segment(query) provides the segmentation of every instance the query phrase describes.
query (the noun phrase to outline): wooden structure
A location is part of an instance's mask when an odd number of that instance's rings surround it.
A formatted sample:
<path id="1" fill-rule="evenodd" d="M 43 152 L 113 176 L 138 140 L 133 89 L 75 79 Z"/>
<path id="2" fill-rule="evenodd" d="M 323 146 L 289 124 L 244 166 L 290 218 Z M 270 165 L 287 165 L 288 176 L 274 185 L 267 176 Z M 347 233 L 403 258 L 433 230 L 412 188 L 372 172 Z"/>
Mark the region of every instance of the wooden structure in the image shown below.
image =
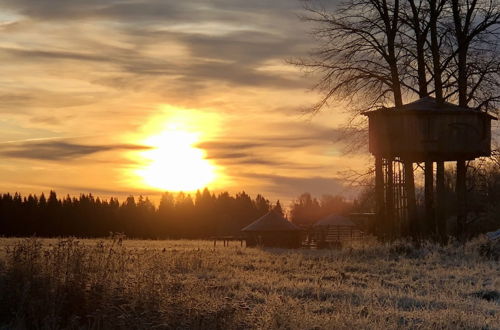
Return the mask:
<path id="1" fill-rule="evenodd" d="M 365 232 L 372 231 L 373 227 L 375 223 L 375 218 L 376 214 L 374 213 L 350 213 L 349 215 L 349 219 L 359 228 L 363 231 Z"/>
<path id="2" fill-rule="evenodd" d="M 378 110 L 365 112 L 369 122 L 369 150 L 375 157 L 377 221 L 380 226 L 388 228 L 392 235 L 403 234 L 412 234 L 419 231 L 421 226 L 417 223 L 415 193 L 413 171 L 413 163 L 425 162 L 425 202 L 427 225 L 435 232 L 437 219 L 437 230 L 441 235 L 445 235 L 444 216 L 440 212 L 444 187 L 444 161 L 457 161 L 457 194 L 459 198 L 459 209 L 464 207 L 465 199 L 465 161 L 491 154 L 491 120 L 496 118 L 487 113 L 447 103 L 438 104 L 433 97 L 425 97 L 397 108 L 382 108 Z M 434 176 L 433 165 L 434 161 L 437 165 L 436 198 L 434 198 Z"/>
<path id="3" fill-rule="evenodd" d="M 301 229 L 283 217 L 283 215 L 273 210 L 242 229 L 242 231 L 245 237 L 247 247 L 259 246 L 268 247 L 295 248 L 299 248 L 301 245 Z"/>
<path id="4" fill-rule="evenodd" d="M 222 241 L 224 247 L 229 246 L 229 242 L 232 241 L 236 241 L 240 242 L 240 246 L 243 246 L 244 237 L 236 236 L 215 236 L 210 238 L 214 240 L 214 247 L 216 246 L 217 242 L 218 241 Z"/>
<path id="5" fill-rule="evenodd" d="M 364 233 L 355 223 L 348 218 L 343 216 L 332 214 L 316 222 L 313 226 L 313 230 L 312 237 L 317 248 L 335 247 L 340 248 L 343 243 L 363 239 Z"/>
<path id="6" fill-rule="evenodd" d="M 364 113 L 369 117 L 369 149 L 372 154 L 388 159 L 398 157 L 416 162 L 435 161 L 453 161 L 459 159 L 471 160 L 478 157 L 491 155 L 491 119 L 496 118 L 486 113 L 461 107 L 448 103 L 439 108 L 432 97 L 426 97 L 415 102 L 404 105 L 401 109 L 387 108 Z"/>

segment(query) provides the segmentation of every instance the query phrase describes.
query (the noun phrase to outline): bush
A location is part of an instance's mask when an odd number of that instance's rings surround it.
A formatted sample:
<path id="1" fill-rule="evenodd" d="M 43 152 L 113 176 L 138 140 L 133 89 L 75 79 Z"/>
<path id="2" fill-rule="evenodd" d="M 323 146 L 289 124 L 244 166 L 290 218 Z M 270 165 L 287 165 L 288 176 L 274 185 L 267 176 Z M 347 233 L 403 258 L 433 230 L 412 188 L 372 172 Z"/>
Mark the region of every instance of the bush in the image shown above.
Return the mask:
<path id="1" fill-rule="evenodd" d="M 480 256 L 490 260 L 498 261 L 500 258 L 500 241 L 495 241 L 497 242 L 487 241 L 479 245 L 478 251 Z"/>

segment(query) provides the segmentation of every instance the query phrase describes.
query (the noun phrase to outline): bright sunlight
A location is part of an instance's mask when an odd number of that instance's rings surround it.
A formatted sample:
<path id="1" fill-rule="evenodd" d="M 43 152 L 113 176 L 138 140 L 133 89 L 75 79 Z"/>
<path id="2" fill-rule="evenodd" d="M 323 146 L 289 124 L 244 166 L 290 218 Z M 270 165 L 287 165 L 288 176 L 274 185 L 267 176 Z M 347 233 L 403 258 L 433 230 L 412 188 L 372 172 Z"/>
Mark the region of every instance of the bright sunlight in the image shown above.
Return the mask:
<path id="1" fill-rule="evenodd" d="M 214 164 L 206 158 L 205 151 L 196 147 L 208 130 L 213 129 L 208 122 L 203 122 L 201 116 L 192 110 L 184 110 L 165 108 L 166 114 L 163 118 L 156 118 L 147 130 L 159 131 L 142 142 L 152 148 L 142 152 L 144 166 L 136 170 L 136 174 L 140 176 L 146 186 L 169 191 L 193 191 L 204 187 L 216 180 L 216 169 Z"/>

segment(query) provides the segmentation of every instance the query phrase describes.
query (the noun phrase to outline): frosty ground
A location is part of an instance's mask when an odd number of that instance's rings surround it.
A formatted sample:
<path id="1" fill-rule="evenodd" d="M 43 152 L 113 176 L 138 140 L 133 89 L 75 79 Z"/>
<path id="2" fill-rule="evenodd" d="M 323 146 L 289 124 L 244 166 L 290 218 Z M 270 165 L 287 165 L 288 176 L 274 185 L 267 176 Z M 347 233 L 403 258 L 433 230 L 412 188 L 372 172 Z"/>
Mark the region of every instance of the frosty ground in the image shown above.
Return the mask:
<path id="1" fill-rule="evenodd" d="M 297 250 L 246 248 L 233 243 L 227 248 L 209 241 L 147 241 L 114 239 L 96 240 L 74 239 L 23 239 L 5 238 L 0 240 L 0 328 L 11 329 L 173 329 L 320 329 L 343 328 L 381 328 L 498 329 L 500 325 L 500 265 L 492 247 L 484 238 L 465 244 L 452 243 L 445 247 L 426 243 L 418 249 L 407 243 L 384 244 L 372 241 L 338 250 Z"/>

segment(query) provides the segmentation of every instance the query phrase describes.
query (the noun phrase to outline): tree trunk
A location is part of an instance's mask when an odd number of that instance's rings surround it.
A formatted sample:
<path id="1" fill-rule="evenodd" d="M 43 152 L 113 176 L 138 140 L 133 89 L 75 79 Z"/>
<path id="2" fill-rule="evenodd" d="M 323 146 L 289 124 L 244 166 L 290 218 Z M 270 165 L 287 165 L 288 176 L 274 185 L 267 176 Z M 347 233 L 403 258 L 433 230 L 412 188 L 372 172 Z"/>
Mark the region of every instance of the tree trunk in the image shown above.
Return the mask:
<path id="1" fill-rule="evenodd" d="M 428 96 L 428 80 L 426 62 L 426 45 L 429 28 L 427 24 L 421 24 L 427 22 L 422 4 L 419 0 L 409 0 L 411 11 L 411 22 L 415 38 L 417 69 L 418 93 L 420 98 Z M 431 1 L 438 1 L 436 0 L 428 0 Z"/>
<path id="2" fill-rule="evenodd" d="M 463 13 L 461 13 L 460 4 L 459 0 L 451 0 L 456 42 L 457 44 L 457 66 L 458 76 L 457 81 L 459 104 L 461 106 L 467 106 L 467 55 L 469 46 L 468 35 L 469 20 L 468 19 L 470 12 L 465 13 L 465 17 L 463 17 Z M 463 18 L 465 22 L 461 22 Z"/>
<path id="3" fill-rule="evenodd" d="M 459 106 L 466 107 L 468 103 L 467 100 L 467 87 L 468 89 L 467 82 L 467 51 L 463 49 L 460 49 L 458 55 L 458 86 Z"/>
<path id="4" fill-rule="evenodd" d="M 467 56 L 469 45 L 469 33 L 468 29 L 470 21 L 469 22 L 471 12 L 466 12 L 465 17 L 461 14 L 459 0 L 451 0 L 455 31 L 455 35 L 458 48 L 457 65 L 458 76 L 457 81 L 459 106 L 466 107 L 468 103 L 467 100 Z M 464 229 L 466 218 L 466 167 L 465 160 L 458 160 L 456 164 L 457 168 L 456 177 L 457 212 L 457 227 L 456 234 L 458 239 L 464 239 Z M 463 17 L 465 21 L 461 22 Z"/>
<path id="5" fill-rule="evenodd" d="M 436 0 L 429 0 L 430 8 L 430 18 L 429 22 L 430 26 L 431 46 L 431 52 L 432 56 L 435 94 L 437 104 L 443 104 L 443 85 L 441 76 L 442 72 L 440 60 L 440 54 L 438 38 L 437 26 L 437 22 L 439 14 L 437 7 Z"/>
<path id="6" fill-rule="evenodd" d="M 458 160 L 456 164 L 457 168 L 456 176 L 456 185 L 457 207 L 457 226 L 456 235 L 459 240 L 463 240 L 465 233 L 464 233 L 466 218 L 466 165 L 465 160 Z"/>
<path id="7" fill-rule="evenodd" d="M 407 199 L 408 217 L 408 229 L 407 234 L 411 235 L 415 240 L 418 236 L 418 221 L 417 217 L 416 206 L 415 187 L 414 180 L 413 163 L 410 161 L 404 160 L 405 180 L 405 187 Z"/>

